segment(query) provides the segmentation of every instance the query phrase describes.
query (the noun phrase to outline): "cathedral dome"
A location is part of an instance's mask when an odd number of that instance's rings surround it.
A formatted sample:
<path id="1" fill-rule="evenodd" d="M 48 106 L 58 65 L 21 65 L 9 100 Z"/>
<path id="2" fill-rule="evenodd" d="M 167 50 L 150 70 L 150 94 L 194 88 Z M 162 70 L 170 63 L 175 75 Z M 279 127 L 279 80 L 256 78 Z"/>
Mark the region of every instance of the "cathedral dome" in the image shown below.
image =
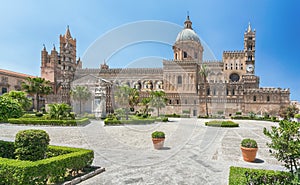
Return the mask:
<path id="1" fill-rule="evenodd" d="M 198 36 L 192 28 L 192 21 L 191 23 L 190 19 L 188 15 L 187 18 L 185 22 L 184 23 L 184 29 L 180 32 L 178 34 L 176 40 L 176 42 L 185 41 L 195 41 L 199 43 L 200 43 L 200 40 Z"/>
<path id="2" fill-rule="evenodd" d="M 195 41 L 199 43 L 200 43 L 200 40 L 198 36 L 195 32 L 194 30 L 188 28 L 184 28 L 181 32 L 179 32 L 178 36 L 177 34 L 176 42 L 185 41 Z"/>

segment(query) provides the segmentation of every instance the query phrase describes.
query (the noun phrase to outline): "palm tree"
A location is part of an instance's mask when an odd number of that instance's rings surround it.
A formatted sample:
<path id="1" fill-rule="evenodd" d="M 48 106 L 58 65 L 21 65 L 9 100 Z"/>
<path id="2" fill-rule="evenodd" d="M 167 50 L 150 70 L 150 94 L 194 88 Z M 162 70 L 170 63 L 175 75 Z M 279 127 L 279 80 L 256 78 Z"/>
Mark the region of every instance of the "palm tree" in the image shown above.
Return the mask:
<path id="1" fill-rule="evenodd" d="M 207 78 L 209 73 L 209 69 L 207 68 L 205 64 L 202 64 L 199 73 L 202 78 L 204 82 L 204 87 L 205 103 L 206 115 L 208 118 L 209 114 L 208 116 L 208 111 L 207 96 Z"/>
<path id="2" fill-rule="evenodd" d="M 143 114 L 147 114 L 148 116 L 149 108 L 149 107 L 151 100 L 150 98 L 143 98 L 140 103 L 140 105 L 144 106 L 145 108 L 143 110 Z"/>
<path id="3" fill-rule="evenodd" d="M 129 97 L 129 102 L 130 110 L 133 111 L 134 111 L 134 106 L 136 106 L 139 102 L 139 94 L 138 90 L 134 88 L 130 88 L 129 92 L 129 96 L 128 99 Z"/>
<path id="4" fill-rule="evenodd" d="M 33 78 L 27 77 L 25 82 L 22 83 L 22 89 L 26 92 L 32 96 L 35 96 L 36 104 L 37 108 L 36 106 L 37 111 L 39 111 L 40 96 L 47 95 L 51 93 L 52 91 L 51 82 L 43 78 L 37 77 Z"/>
<path id="5" fill-rule="evenodd" d="M 82 103 L 86 102 L 91 96 L 91 92 L 89 91 L 87 87 L 83 86 L 76 86 L 75 88 L 71 90 L 71 96 L 75 101 L 79 101 L 79 103 L 80 115 L 82 112 Z"/>
<path id="6" fill-rule="evenodd" d="M 150 100 L 150 105 L 156 108 L 157 110 L 157 115 L 159 118 L 159 112 L 160 108 L 161 108 L 165 107 L 167 99 L 164 97 L 166 97 L 165 92 L 161 91 L 152 91 L 150 94 L 151 102 Z"/>
<path id="7" fill-rule="evenodd" d="M 126 119 L 127 121 L 128 119 L 128 114 L 129 110 L 128 112 L 129 102 L 129 97 L 130 91 L 131 91 L 129 86 L 125 85 L 121 86 L 118 86 L 115 92 L 115 99 L 119 106 L 120 107 L 125 109 Z"/>

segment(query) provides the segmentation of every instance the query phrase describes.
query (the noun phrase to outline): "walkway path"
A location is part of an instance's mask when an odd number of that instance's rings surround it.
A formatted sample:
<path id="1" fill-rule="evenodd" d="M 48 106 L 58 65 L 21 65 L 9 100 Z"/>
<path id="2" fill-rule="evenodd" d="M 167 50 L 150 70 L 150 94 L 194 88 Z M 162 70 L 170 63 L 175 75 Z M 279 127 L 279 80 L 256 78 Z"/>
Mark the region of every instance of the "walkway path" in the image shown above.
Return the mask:
<path id="1" fill-rule="evenodd" d="M 82 185 L 97 184 L 188 184 L 200 184 L 223 185 L 228 184 L 229 166 L 237 166 L 279 170 L 283 169 L 277 161 L 269 155 L 268 149 L 266 145 L 267 139 L 262 133 L 263 127 L 269 128 L 277 123 L 258 121 L 235 121 L 241 124 L 239 128 L 225 128 L 205 127 L 204 122 L 209 120 L 185 119 L 173 118 L 171 122 L 148 125 L 112 126 L 103 126 L 103 121 L 92 121 L 92 123 L 84 127 L 58 127 L 36 126 L 18 126 L 7 124 L 0 124 L 0 139 L 5 140 L 13 140 L 16 133 L 20 130 L 35 128 L 44 129 L 49 133 L 52 145 L 62 145 L 89 148 L 95 150 L 95 156 L 94 165 L 101 166 L 107 168 L 105 172 L 86 181 L 81 183 Z M 242 138 L 253 138 L 257 140 L 259 147 L 257 163 L 248 163 L 243 161 L 241 155 L 239 146 Z M 156 130 L 163 130 L 166 134 L 165 148 L 162 150 L 154 150 L 152 144 L 151 133 Z"/>

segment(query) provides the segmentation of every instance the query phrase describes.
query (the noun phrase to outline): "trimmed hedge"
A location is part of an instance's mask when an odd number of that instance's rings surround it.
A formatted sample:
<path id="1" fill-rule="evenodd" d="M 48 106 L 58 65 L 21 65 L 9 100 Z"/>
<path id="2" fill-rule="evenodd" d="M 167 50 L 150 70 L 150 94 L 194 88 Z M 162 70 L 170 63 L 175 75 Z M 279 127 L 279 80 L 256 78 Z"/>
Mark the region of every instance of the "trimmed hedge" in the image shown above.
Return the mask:
<path id="1" fill-rule="evenodd" d="M 130 124 L 150 124 L 155 122 L 155 119 L 147 118 L 143 119 L 139 119 L 125 120 L 120 120 L 107 118 L 104 120 L 104 124 L 107 125 L 115 125 Z"/>
<path id="2" fill-rule="evenodd" d="M 239 127 L 239 124 L 231 121 L 221 121 L 215 120 L 213 121 L 205 122 L 206 127 L 207 126 L 218 127 Z"/>
<path id="3" fill-rule="evenodd" d="M 8 122 L 12 124 L 16 124 L 33 125 L 44 125 L 61 126 L 73 126 L 84 125 L 90 123 L 89 119 L 88 118 L 84 118 L 75 120 L 55 120 L 39 119 L 29 118 L 19 118 L 15 119 L 11 118 L 12 119 L 8 119 Z"/>
<path id="4" fill-rule="evenodd" d="M 15 139 L 15 154 L 17 159 L 22 160 L 26 160 L 35 161 L 40 160 L 45 158 L 47 150 L 50 140 L 49 136 L 47 132 L 43 130 L 31 129 L 27 130 L 22 130 L 17 133 Z"/>
<path id="5" fill-rule="evenodd" d="M 255 169 L 236 167 L 231 166 L 230 168 L 229 181 L 229 185 L 240 185 L 261 184 L 286 184 L 292 185 L 296 180 L 291 173 L 287 172 L 269 170 Z"/>
<path id="6" fill-rule="evenodd" d="M 14 153 L 15 149 L 14 146 L 14 142 L 9 142 L 0 140 L 0 158 L 8 158 L 13 159 L 15 157 Z"/>
<path id="7" fill-rule="evenodd" d="M 63 180 L 67 171 L 71 169 L 72 170 L 77 171 L 91 165 L 94 158 L 94 152 L 91 150 L 75 148 L 56 146 L 49 146 L 49 149 L 58 153 L 64 153 L 58 156 L 36 161 L 27 161 L 17 160 L 5 158 L 0 158 L 0 184 L 11 185 L 17 185 L 21 184 L 23 185 L 42 184 L 46 184 L 47 181 L 56 182 Z"/>
<path id="8" fill-rule="evenodd" d="M 275 119 L 277 118 L 272 116 L 271 118 L 269 117 L 256 117 L 244 116 L 238 115 L 236 116 L 231 116 L 231 119 L 247 120 L 251 120 L 266 121 L 279 122 L 279 120 Z"/>

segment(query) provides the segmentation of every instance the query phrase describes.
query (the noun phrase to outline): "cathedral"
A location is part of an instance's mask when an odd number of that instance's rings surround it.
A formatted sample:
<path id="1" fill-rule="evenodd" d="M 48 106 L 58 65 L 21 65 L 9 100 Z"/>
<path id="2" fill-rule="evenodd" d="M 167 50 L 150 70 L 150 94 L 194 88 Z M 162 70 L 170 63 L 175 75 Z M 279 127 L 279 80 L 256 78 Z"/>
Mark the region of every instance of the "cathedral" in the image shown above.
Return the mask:
<path id="1" fill-rule="evenodd" d="M 169 114 L 187 114 L 190 116 L 206 115 L 206 108 L 209 115 L 222 115 L 227 117 L 233 115 L 237 112 L 241 112 L 245 114 L 252 112 L 256 114 L 260 114 L 267 113 L 271 115 L 276 115 L 281 107 L 290 105 L 290 93 L 289 89 L 276 88 L 264 88 L 259 86 L 259 77 L 255 75 L 255 55 L 256 31 L 251 28 L 250 23 L 244 34 L 244 45 L 243 50 L 237 51 L 223 51 L 222 60 L 212 61 L 207 61 L 203 60 L 203 54 L 204 50 L 199 37 L 192 27 L 192 22 L 187 15 L 182 31 L 179 32 L 172 47 L 174 55 L 173 59 L 162 61 L 163 68 L 109 68 L 108 63 L 101 64 L 99 68 L 93 68 L 83 69 L 81 60 L 76 58 L 76 39 L 72 38 L 70 31 L 68 26 L 65 34 L 60 36 L 59 53 L 54 46 L 49 54 L 44 46 L 41 55 L 41 77 L 53 82 L 54 94 L 47 97 L 47 103 L 60 102 L 71 103 L 76 111 L 78 106 L 76 102 L 72 102 L 69 93 L 71 89 L 78 85 L 88 87 L 93 96 L 85 104 L 84 111 L 94 113 L 100 112 L 104 114 L 113 112 L 117 107 L 114 101 L 114 89 L 116 86 L 125 85 L 139 90 L 141 98 L 149 96 L 149 92 L 159 90 L 166 92 L 167 102 L 165 108 L 162 109 L 162 113 Z"/>

